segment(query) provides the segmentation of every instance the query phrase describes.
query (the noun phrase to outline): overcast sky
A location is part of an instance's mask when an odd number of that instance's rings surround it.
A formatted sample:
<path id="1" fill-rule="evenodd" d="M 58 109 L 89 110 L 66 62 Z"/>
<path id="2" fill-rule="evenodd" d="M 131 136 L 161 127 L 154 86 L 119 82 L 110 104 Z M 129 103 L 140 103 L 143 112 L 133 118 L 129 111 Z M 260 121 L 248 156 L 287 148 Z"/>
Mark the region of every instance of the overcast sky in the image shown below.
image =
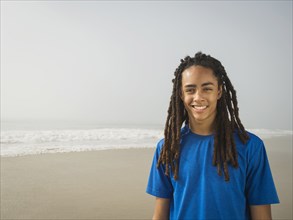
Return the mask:
<path id="1" fill-rule="evenodd" d="M 269 128 L 292 129 L 292 1 L 249 1 L 245 2 L 235 1 L 162 1 L 156 2 L 130 1 L 126 2 L 118 1 L 103 2 L 99 1 L 1 1 L 1 120 L 53 120 L 88 121 L 100 123 L 133 124 L 165 124 L 172 85 L 171 81 L 175 69 L 186 55 L 192 56 L 198 51 L 210 54 L 222 62 L 237 92 L 241 118 L 246 128 Z"/>

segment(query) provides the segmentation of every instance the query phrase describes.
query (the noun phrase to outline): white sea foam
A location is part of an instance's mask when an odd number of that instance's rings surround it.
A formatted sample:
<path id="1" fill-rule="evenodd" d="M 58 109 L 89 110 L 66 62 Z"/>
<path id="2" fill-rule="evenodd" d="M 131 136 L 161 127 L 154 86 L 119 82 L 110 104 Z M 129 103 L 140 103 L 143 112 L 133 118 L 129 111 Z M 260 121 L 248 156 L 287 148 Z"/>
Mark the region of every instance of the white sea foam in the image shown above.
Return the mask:
<path id="1" fill-rule="evenodd" d="M 154 147 L 158 139 L 160 139 L 163 135 L 163 131 L 156 129 L 142 129 L 120 128 L 104 128 L 102 129 L 69 130 L 17 130 L 1 131 L 1 156 L 15 156 L 33 154 L 67 152 L 113 149 L 130 148 Z"/>
<path id="2" fill-rule="evenodd" d="M 288 136 L 293 135 L 293 131 L 291 130 L 272 129 L 246 129 L 250 132 L 258 136 L 263 139 L 271 138 L 276 137 Z"/>
<path id="3" fill-rule="evenodd" d="M 1 156 L 7 157 L 12 156 L 49 153 L 66 152 L 73 152 L 97 150 L 114 149 L 141 148 L 148 148 L 155 147 L 158 140 L 163 137 L 163 129 L 145 129 L 123 128 L 103 128 L 99 129 L 66 130 L 13 130 L 1 131 Z M 254 129 L 250 129 L 248 130 L 262 138 L 269 138 L 290 135 L 292 135 L 292 131 L 284 130 Z"/>

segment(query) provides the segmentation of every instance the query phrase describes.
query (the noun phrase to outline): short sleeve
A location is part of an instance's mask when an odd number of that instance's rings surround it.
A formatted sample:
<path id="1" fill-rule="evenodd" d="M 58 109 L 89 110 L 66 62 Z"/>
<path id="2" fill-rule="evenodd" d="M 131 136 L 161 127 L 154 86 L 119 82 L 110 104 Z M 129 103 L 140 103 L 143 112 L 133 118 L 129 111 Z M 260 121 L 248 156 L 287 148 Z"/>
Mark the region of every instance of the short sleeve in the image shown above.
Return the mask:
<path id="1" fill-rule="evenodd" d="M 254 151 L 251 155 L 248 160 L 247 174 L 246 187 L 246 191 L 247 201 L 249 205 L 261 205 L 279 203 L 279 199 L 277 193 L 270 168 L 268 159 L 265 147 L 262 141 L 258 141 L 255 146 Z"/>
<path id="2" fill-rule="evenodd" d="M 156 150 L 154 155 L 149 177 L 147 186 L 146 191 L 147 193 L 157 197 L 164 198 L 171 198 L 173 194 L 173 189 L 171 181 L 169 177 L 165 175 L 165 170 L 164 165 L 161 164 L 157 169 L 157 163 L 159 158 L 163 143 L 163 140 L 162 140 L 158 142 Z"/>

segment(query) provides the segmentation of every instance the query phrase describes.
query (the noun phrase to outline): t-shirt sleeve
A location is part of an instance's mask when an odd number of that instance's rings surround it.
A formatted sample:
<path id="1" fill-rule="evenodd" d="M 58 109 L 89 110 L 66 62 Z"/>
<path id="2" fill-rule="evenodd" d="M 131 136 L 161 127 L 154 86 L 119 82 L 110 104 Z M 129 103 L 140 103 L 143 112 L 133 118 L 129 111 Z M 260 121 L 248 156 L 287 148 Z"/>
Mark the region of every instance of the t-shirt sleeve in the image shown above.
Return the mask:
<path id="1" fill-rule="evenodd" d="M 279 203 L 279 200 L 272 176 L 266 151 L 263 143 L 260 139 L 256 145 L 253 152 L 249 157 L 248 162 L 247 172 L 246 191 L 247 200 L 249 205 L 261 205 Z"/>
<path id="2" fill-rule="evenodd" d="M 159 158 L 163 143 L 162 139 L 158 144 L 154 155 L 149 177 L 147 186 L 146 191 L 147 193 L 157 197 L 164 198 L 171 198 L 173 194 L 173 189 L 171 181 L 169 177 L 165 175 L 165 166 L 161 164 L 157 169 L 157 163 Z"/>

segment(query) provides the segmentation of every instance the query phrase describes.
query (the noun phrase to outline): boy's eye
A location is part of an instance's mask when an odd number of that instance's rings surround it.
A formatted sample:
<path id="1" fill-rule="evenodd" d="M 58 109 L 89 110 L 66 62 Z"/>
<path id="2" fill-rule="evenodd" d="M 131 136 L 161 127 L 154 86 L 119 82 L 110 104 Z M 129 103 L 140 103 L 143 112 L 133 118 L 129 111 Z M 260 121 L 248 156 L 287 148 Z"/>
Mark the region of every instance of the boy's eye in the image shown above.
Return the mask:
<path id="1" fill-rule="evenodd" d="M 212 88 L 206 87 L 202 89 L 205 91 L 209 91 L 213 89 Z"/>
<path id="2" fill-rule="evenodd" d="M 187 93 L 191 93 L 194 92 L 194 89 L 189 89 L 185 90 Z"/>

